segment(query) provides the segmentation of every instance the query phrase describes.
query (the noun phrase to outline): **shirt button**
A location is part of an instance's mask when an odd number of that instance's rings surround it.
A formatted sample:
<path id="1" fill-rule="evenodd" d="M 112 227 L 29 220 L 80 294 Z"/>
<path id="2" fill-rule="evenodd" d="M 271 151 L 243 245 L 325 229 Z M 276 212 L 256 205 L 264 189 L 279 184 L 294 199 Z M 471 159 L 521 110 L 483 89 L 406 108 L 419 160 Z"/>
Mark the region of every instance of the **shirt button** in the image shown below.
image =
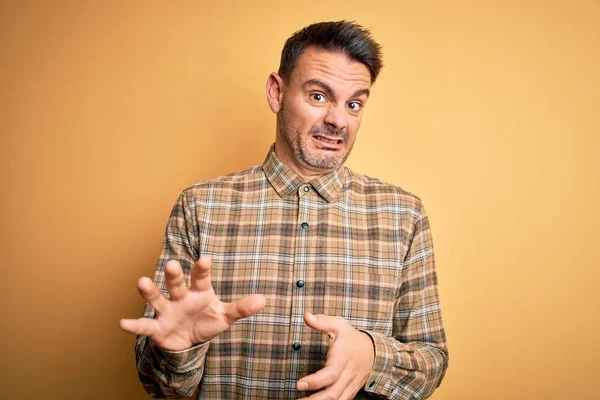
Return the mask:
<path id="1" fill-rule="evenodd" d="M 377 381 L 373 381 L 369 384 L 369 388 L 373 388 L 375 386 L 376 382 Z"/>
<path id="2" fill-rule="evenodd" d="M 298 342 L 294 342 L 292 346 L 293 350 L 295 351 L 299 351 L 301 348 L 301 344 Z"/>
<path id="3" fill-rule="evenodd" d="M 306 222 L 302 222 L 301 224 L 301 228 L 304 230 L 307 230 L 309 226 L 310 225 Z"/>
<path id="4" fill-rule="evenodd" d="M 310 190 L 309 186 L 306 186 L 303 188 L 304 192 L 308 193 Z"/>
<path id="5" fill-rule="evenodd" d="M 303 280 L 299 280 L 296 282 L 296 286 L 299 288 L 300 288 L 304 287 L 305 283 Z"/>

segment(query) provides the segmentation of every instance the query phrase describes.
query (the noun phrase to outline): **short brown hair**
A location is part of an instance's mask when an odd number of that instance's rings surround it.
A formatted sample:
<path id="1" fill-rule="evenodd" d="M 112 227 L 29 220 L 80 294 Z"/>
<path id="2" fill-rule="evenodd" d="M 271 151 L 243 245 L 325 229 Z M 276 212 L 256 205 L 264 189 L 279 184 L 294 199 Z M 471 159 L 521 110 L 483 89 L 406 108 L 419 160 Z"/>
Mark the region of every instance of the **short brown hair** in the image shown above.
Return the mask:
<path id="1" fill-rule="evenodd" d="M 295 67 L 299 56 L 310 46 L 325 50 L 342 52 L 352 59 L 365 65 L 369 69 L 371 77 L 371 83 L 374 83 L 383 65 L 382 63 L 381 46 L 373 39 L 369 30 L 353 22 L 343 21 L 323 22 L 312 24 L 294 33 L 285 43 L 281 55 L 280 67 L 278 73 L 286 81 Z"/>

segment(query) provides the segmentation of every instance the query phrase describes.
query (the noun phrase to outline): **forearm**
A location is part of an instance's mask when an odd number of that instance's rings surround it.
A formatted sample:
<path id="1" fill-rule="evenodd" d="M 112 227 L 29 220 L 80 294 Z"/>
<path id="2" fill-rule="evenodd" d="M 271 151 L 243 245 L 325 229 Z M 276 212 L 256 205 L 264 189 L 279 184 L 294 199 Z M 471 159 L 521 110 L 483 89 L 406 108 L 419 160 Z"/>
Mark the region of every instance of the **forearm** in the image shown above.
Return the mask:
<path id="1" fill-rule="evenodd" d="M 366 392 L 391 400 L 427 399 L 441 382 L 446 370 L 448 362 L 448 354 L 444 344 L 418 342 L 402 343 L 394 338 L 376 332 L 366 331 L 371 337 L 375 348 L 375 359 L 371 373 L 364 388 Z"/>
<path id="2" fill-rule="evenodd" d="M 147 336 L 138 336 L 135 348 L 139 378 L 145 390 L 154 398 L 179 398 L 191 396 L 200 383 L 204 369 L 205 358 L 210 344 L 208 343 L 194 346 L 188 350 L 178 351 L 170 351 L 159 349 Z"/>
<path id="3" fill-rule="evenodd" d="M 439 298 L 432 239 L 427 215 L 421 205 L 420 214 L 414 223 L 412 234 L 407 244 L 408 251 L 403 260 L 401 275 L 401 284 L 394 309 L 392 334 L 366 331 L 372 338 L 375 350 L 375 361 L 371 375 L 365 386 L 365 390 L 389 399 L 424 399 L 430 396 L 441 383 L 448 365 L 448 354 Z"/>

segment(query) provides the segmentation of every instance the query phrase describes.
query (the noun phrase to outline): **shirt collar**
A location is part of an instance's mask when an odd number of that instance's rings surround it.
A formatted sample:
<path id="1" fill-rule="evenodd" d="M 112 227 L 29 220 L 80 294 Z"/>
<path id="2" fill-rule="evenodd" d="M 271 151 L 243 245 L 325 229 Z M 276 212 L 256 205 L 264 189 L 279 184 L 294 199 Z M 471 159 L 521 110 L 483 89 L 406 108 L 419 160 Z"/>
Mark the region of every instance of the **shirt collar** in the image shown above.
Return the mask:
<path id="1" fill-rule="evenodd" d="M 297 193 L 300 186 L 305 183 L 302 178 L 281 162 L 276 156 L 273 143 L 264 162 L 262 168 L 268 180 L 280 197 L 285 197 L 293 193 Z M 308 183 L 328 202 L 334 201 L 344 189 L 347 176 L 346 168 L 342 166 L 326 174 L 319 176 Z"/>

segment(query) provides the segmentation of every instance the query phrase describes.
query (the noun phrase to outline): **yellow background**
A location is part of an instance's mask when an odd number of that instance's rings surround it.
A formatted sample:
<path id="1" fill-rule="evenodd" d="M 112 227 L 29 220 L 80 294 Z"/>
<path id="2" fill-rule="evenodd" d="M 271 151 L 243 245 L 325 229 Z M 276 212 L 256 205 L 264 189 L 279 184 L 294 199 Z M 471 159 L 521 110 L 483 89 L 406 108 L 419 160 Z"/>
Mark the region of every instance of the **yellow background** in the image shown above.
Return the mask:
<path id="1" fill-rule="evenodd" d="M 282 43 L 293 31 L 318 20 L 351 19 L 372 28 L 374 36 L 384 47 L 385 67 L 372 93 L 349 167 L 400 186 L 422 197 L 430 214 L 436 247 L 441 297 L 451 356 L 448 374 L 433 399 L 595 399 L 600 355 L 599 259 L 600 37 L 600 4 L 596 1 L 388 1 L 241 2 L 102 2 L 82 1 L 30 2 L 4 1 L 0 6 L 0 66 L 2 317 L 0 360 L 1 397 L 8 399 L 146 399 L 137 379 L 133 351 L 134 338 L 118 331 L 118 318 L 140 316 L 143 304 L 134 287 L 139 276 L 152 275 L 168 214 L 181 189 L 197 181 L 236 171 L 261 162 L 274 138 L 274 117 L 267 108 L 263 86 L 269 73 L 277 69 Z"/>

